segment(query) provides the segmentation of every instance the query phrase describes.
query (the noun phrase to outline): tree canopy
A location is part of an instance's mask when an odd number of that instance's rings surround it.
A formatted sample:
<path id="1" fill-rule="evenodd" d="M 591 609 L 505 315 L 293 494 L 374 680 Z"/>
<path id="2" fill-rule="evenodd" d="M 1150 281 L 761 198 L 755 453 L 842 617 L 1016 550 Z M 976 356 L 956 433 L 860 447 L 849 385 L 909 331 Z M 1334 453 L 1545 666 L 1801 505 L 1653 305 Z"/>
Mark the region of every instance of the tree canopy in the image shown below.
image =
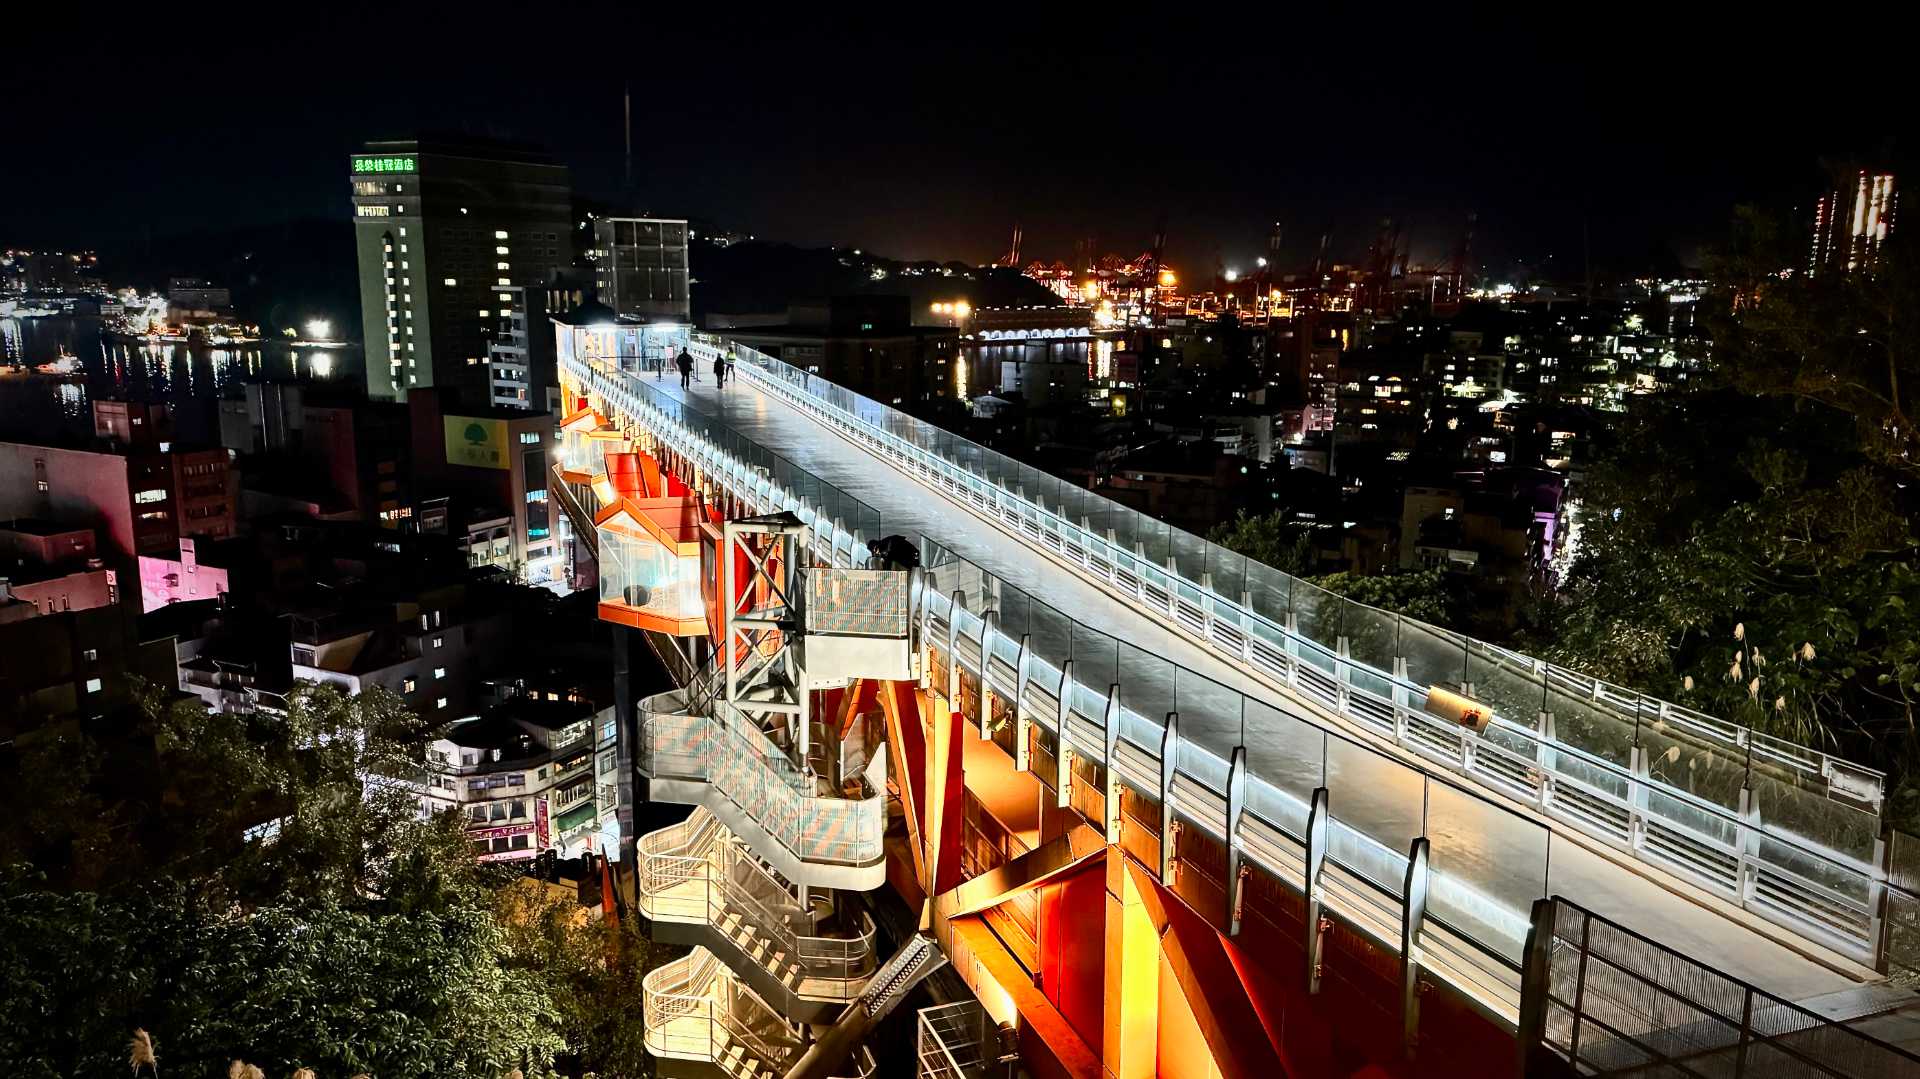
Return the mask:
<path id="1" fill-rule="evenodd" d="M 1916 702 L 1920 702 L 1920 537 L 1915 528 L 1913 399 L 1920 369 L 1906 325 L 1920 301 L 1906 252 L 1890 242 L 1879 265 L 1846 273 L 1783 272 L 1800 254 L 1782 247 L 1783 229 L 1749 211 L 1738 217 L 1734 247 L 1715 263 L 1709 315 L 1714 350 L 1696 389 L 1666 396 L 1633 398 L 1608 447 L 1597 455 L 1578 493 L 1579 552 L 1533 644 L 1554 661 L 1900 773 L 1912 771 Z M 1907 782 L 1888 813 L 1910 825 L 1920 806 L 1920 791 Z"/>
<path id="2" fill-rule="evenodd" d="M 249 1060 L 278 1075 L 303 1065 L 330 1079 L 346 1076 L 549 1074 L 557 1064 L 622 1077 L 651 1074 L 640 1044 L 640 978 L 651 959 L 650 945 L 631 930 L 591 918 L 570 896 L 528 905 L 517 871 L 476 863 L 457 815 L 422 816 L 414 788 L 426 731 L 396 697 L 377 690 L 349 697 L 333 687 L 305 685 L 294 691 L 284 714 L 228 715 L 151 693 L 133 714 L 34 730 L 0 759 L 0 805 L 20 826 L 0 833 L 0 1031 L 0 1069 L 20 1077 L 101 1074 L 125 1066 L 127 1039 L 136 1026 L 149 1031 L 170 1074 L 223 1074 L 229 1059 Z"/>

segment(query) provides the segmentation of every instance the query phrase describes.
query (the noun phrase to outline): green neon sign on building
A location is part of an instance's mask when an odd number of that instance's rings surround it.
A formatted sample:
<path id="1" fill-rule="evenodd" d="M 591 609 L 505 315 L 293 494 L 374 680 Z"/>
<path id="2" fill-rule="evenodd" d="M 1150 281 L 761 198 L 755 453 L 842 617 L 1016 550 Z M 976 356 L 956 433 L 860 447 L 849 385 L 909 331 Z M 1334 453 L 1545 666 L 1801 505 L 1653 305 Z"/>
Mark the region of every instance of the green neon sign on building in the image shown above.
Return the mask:
<path id="1" fill-rule="evenodd" d="M 412 173 L 416 171 L 415 159 L 412 155 L 394 156 L 354 155 L 352 159 L 353 173 L 358 174 L 383 173 Z"/>

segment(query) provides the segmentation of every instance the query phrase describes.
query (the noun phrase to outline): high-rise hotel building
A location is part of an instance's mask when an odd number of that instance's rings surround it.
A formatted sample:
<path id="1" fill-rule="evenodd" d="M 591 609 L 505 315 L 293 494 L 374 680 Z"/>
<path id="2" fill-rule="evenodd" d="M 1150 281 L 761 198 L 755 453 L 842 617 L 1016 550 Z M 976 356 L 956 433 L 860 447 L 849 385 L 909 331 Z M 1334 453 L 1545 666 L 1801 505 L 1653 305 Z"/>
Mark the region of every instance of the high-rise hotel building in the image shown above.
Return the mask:
<path id="1" fill-rule="evenodd" d="M 398 400 L 414 387 L 458 386 L 477 404 L 491 399 L 489 345 L 520 289 L 545 286 L 557 269 L 571 265 L 570 180 L 567 168 L 521 146 L 471 138 L 426 137 L 366 143 L 350 162 L 369 395 Z"/>
<path id="2" fill-rule="evenodd" d="M 1819 198 L 1816 204 L 1809 273 L 1844 272 L 1870 268 L 1878 260 L 1880 249 L 1893 228 L 1897 204 L 1897 191 L 1894 174 L 1878 170 L 1860 169 L 1838 173 L 1833 189 Z"/>

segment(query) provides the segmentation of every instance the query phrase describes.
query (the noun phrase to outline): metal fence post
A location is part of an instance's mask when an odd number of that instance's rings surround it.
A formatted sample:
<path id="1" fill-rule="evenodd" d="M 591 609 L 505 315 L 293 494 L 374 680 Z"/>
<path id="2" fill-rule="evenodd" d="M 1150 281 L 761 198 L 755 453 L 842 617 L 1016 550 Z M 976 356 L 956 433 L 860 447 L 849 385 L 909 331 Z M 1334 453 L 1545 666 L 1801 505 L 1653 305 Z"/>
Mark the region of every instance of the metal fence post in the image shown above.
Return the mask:
<path id="1" fill-rule="evenodd" d="M 1543 1050 L 1551 982 L 1551 962 L 1557 904 L 1552 898 L 1539 898 L 1532 903 L 1529 929 L 1522 958 L 1522 980 L 1519 1022 L 1517 1032 L 1517 1075 L 1524 1076 L 1534 1073 L 1530 1063 L 1535 1052 Z"/>
<path id="2" fill-rule="evenodd" d="M 1321 887 L 1321 879 L 1327 851 L 1327 833 L 1330 795 L 1328 787 L 1322 786 L 1314 789 L 1307 819 L 1303 890 L 1305 902 L 1305 921 L 1307 992 L 1317 995 L 1320 985 L 1323 959 L 1324 939 Z"/>
<path id="3" fill-rule="evenodd" d="M 1022 634 L 1020 640 L 1017 682 L 1014 715 L 1015 737 L 1015 768 L 1023 772 L 1031 771 L 1031 722 L 1028 718 L 1027 697 L 1031 651 L 1031 639 L 1029 634 Z"/>
<path id="4" fill-rule="evenodd" d="M 1428 899 L 1430 842 L 1425 836 L 1413 838 L 1410 847 L 1404 889 L 1401 935 L 1401 980 L 1403 1043 L 1407 1055 L 1410 1059 L 1415 1055 L 1419 1032 L 1419 953 Z"/>
<path id="5" fill-rule="evenodd" d="M 1055 763 L 1056 805 L 1060 808 L 1070 807 L 1071 789 L 1071 750 L 1069 740 L 1069 729 L 1071 713 L 1070 703 L 1073 684 L 1073 661 L 1069 659 L 1062 662 L 1062 671 L 1057 700 Z"/>
<path id="6" fill-rule="evenodd" d="M 1161 845 L 1159 875 L 1163 883 L 1170 881 L 1175 852 L 1172 833 L 1175 815 L 1172 799 L 1178 752 L 1178 712 L 1168 712 L 1161 745 L 1160 774 L 1161 827 L 1160 834 Z"/>
<path id="7" fill-rule="evenodd" d="M 1120 787 L 1116 765 L 1117 747 L 1121 710 L 1121 684 L 1111 683 L 1104 714 L 1104 787 L 1103 808 L 1106 821 L 1106 836 L 1109 843 L 1119 843 L 1121 834 Z"/>
<path id="8" fill-rule="evenodd" d="M 1236 936 L 1240 933 L 1244 900 L 1245 876 L 1249 868 L 1245 863 L 1239 836 L 1240 825 L 1244 814 L 1247 765 L 1247 749 L 1243 745 L 1233 748 L 1227 783 L 1226 833 L 1227 861 L 1226 897 L 1228 905 L 1228 936 Z"/>

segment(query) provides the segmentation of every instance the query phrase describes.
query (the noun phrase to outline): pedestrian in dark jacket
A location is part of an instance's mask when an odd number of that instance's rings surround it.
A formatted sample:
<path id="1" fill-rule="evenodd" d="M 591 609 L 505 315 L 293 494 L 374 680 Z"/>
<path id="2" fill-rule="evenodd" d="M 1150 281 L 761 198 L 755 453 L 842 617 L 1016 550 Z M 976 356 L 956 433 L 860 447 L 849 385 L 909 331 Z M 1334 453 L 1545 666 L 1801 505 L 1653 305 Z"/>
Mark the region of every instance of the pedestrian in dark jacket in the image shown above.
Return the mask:
<path id="1" fill-rule="evenodd" d="M 713 363 L 713 370 L 716 382 L 716 387 L 723 387 L 725 383 L 727 374 L 727 365 L 724 353 L 716 353 Z"/>
<path id="2" fill-rule="evenodd" d="M 684 389 L 690 389 L 694 364 L 690 353 L 682 348 L 676 359 L 676 364 L 681 374 L 681 384 Z"/>

